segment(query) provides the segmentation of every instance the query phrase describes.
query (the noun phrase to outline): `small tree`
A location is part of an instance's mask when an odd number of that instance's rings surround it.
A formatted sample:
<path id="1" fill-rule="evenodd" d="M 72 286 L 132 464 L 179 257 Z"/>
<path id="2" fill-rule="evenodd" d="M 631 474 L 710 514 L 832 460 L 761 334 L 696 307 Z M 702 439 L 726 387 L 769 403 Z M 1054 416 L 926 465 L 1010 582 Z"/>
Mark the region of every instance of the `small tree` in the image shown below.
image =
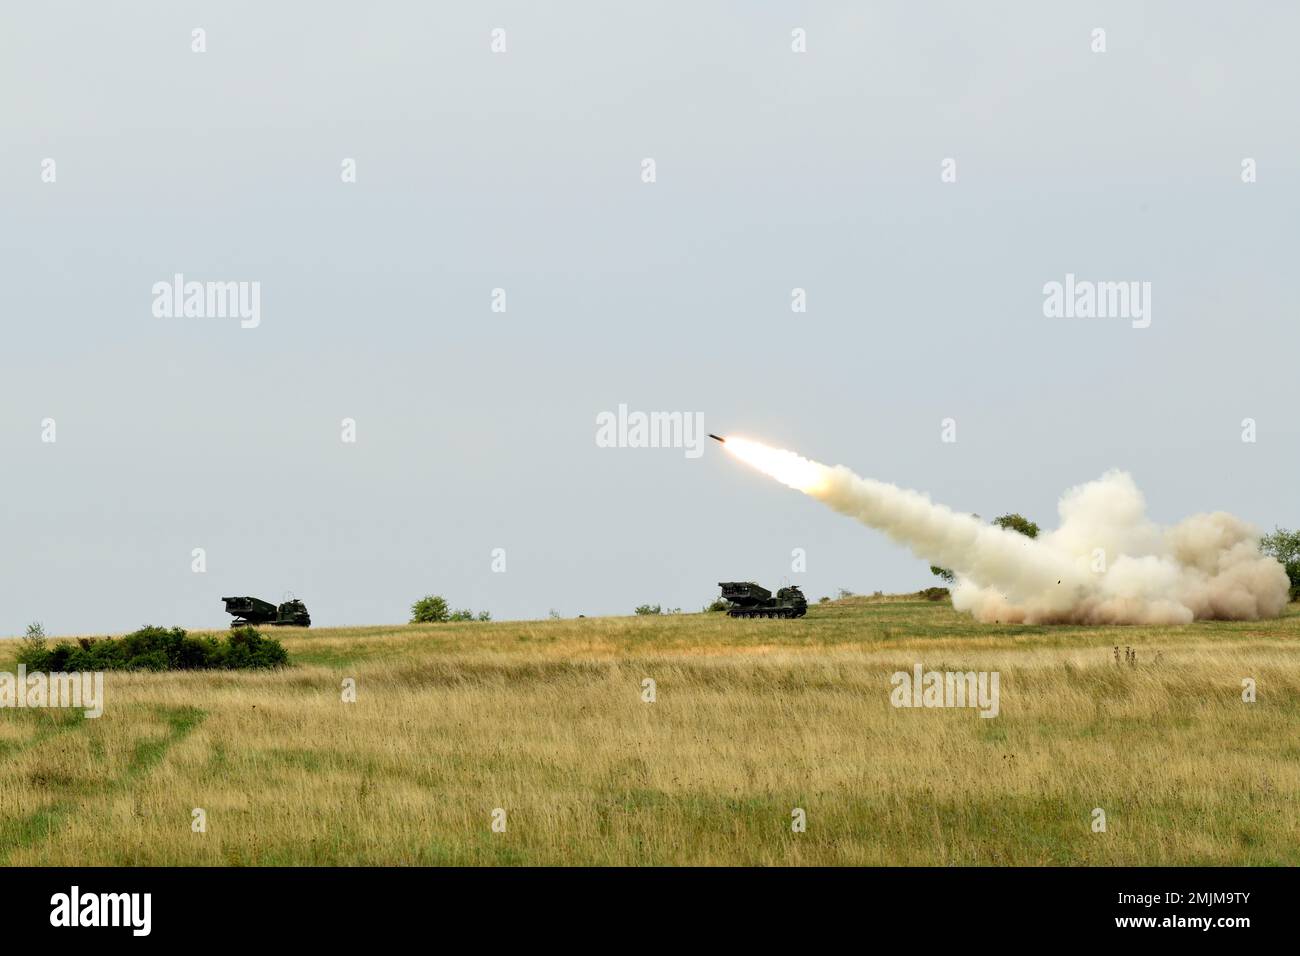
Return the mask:
<path id="1" fill-rule="evenodd" d="M 724 612 L 728 610 L 731 605 L 726 600 L 719 598 L 703 608 L 704 613 L 709 613 Z"/>
<path id="2" fill-rule="evenodd" d="M 1016 531 L 1030 538 L 1036 538 L 1040 530 L 1037 524 L 1027 519 L 1018 513 L 1011 513 L 995 518 L 992 523 L 1006 530 Z"/>
<path id="3" fill-rule="evenodd" d="M 1292 531 L 1277 527 L 1273 533 L 1264 536 L 1259 544 L 1261 552 L 1278 560 L 1285 568 L 1290 581 L 1290 600 L 1300 600 L 1300 530 Z"/>
<path id="4" fill-rule="evenodd" d="M 1040 530 L 1038 525 L 1018 513 L 1009 513 L 996 518 L 990 523 L 1006 530 L 1016 531 L 1030 538 L 1036 538 Z M 952 570 L 931 565 L 930 572 L 950 585 L 955 584 L 955 574 Z M 980 516 L 976 514 L 971 516 L 977 518 Z"/>
<path id="5" fill-rule="evenodd" d="M 413 604 L 411 610 L 412 614 L 411 623 L 439 623 L 448 621 L 451 617 L 449 608 L 445 599 L 436 595 L 428 595 Z"/>
<path id="6" fill-rule="evenodd" d="M 639 616 L 658 615 L 663 613 L 660 605 L 655 605 L 643 604 L 635 609 L 635 614 Z"/>
<path id="7" fill-rule="evenodd" d="M 449 614 L 446 620 L 453 622 L 467 622 L 471 621 L 488 622 L 492 619 L 489 612 L 485 611 L 480 612 L 476 615 L 471 609 L 459 609 Z"/>
<path id="8" fill-rule="evenodd" d="M 27 626 L 23 641 L 23 650 L 28 656 L 41 654 L 45 651 L 46 641 L 46 636 L 43 626 L 40 622 L 33 622 Z M 27 659 L 20 656 L 20 660 Z"/>

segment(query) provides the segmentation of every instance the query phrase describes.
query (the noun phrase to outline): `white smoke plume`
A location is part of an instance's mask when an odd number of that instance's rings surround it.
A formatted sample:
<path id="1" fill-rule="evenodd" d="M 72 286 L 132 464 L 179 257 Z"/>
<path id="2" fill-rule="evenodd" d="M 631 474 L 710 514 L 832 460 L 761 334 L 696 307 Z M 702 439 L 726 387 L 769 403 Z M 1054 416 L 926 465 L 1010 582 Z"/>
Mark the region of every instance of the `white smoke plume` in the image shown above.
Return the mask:
<path id="1" fill-rule="evenodd" d="M 928 562 L 956 572 L 953 606 L 989 623 L 1179 624 L 1198 619 L 1250 620 L 1278 616 L 1288 600 L 1288 576 L 1279 561 L 1258 552 L 1259 532 L 1227 512 L 1194 515 L 1165 529 L 1146 518 L 1144 498 L 1129 474 L 1117 470 L 1067 491 L 1059 501 L 1060 526 L 1033 539 L 935 503 L 921 493 L 859 476 L 843 466 L 827 466 L 747 439 L 727 437 L 725 450 L 769 475 L 884 533 Z"/>

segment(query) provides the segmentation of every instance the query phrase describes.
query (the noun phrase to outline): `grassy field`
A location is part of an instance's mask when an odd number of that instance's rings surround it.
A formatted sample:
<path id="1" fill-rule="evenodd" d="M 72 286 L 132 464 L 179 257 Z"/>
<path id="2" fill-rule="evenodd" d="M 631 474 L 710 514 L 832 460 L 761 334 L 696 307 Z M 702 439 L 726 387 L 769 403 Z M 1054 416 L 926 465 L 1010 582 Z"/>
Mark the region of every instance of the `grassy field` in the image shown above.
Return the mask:
<path id="1" fill-rule="evenodd" d="M 295 666 L 269 673 L 108 674 L 105 715 L 94 721 L 63 711 L 0 710 L 0 862 L 11 864 L 1047 864 L 1300 864 L 1300 606 L 1282 620 L 1156 628 L 986 626 L 932 602 L 852 599 L 816 607 L 801 621 L 736 621 L 705 615 L 280 631 Z M 896 709 L 890 705 L 890 675 L 920 662 L 927 669 L 1000 672 L 1000 716 L 986 720 L 970 709 Z M 11 670 L 18 641 L 2 641 L 0 670 Z M 1136 664 L 1114 662 L 1116 644 L 1135 648 Z M 1242 702 L 1242 679 L 1257 681 L 1258 701 Z M 356 703 L 340 700 L 344 678 L 356 679 Z M 192 832 L 192 809 L 206 811 L 207 833 Z M 1092 832 L 1093 808 L 1106 811 L 1107 832 Z M 791 832 L 795 807 L 806 811 L 807 832 Z M 642 701 L 644 678 L 656 681 L 656 702 Z M 490 827 L 495 809 L 505 810 L 505 833 Z"/>

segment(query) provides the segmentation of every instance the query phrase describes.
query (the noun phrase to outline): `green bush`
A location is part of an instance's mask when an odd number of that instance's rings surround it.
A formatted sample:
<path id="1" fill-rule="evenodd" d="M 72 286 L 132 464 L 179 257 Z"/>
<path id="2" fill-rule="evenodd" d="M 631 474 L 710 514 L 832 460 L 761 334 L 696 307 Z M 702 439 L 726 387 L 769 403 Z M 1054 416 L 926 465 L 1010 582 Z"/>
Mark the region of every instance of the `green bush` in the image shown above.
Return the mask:
<path id="1" fill-rule="evenodd" d="M 32 654 L 37 653 L 43 653 L 46 649 L 46 636 L 43 626 L 39 621 L 29 624 L 24 635 L 19 655 L 20 660 L 24 653 Z"/>
<path id="2" fill-rule="evenodd" d="M 209 637 L 191 637 L 181 628 L 146 627 L 118 638 L 81 638 L 75 642 L 61 641 L 48 648 L 32 644 L 19 650 L 18 661 L 30 670 L 46 672 L 86 672 L 116 670 L 153 670 L 255 669 L 280 667 L 288 663 L 287 652 L 277 639 L 266 637 L 250 626 L 234 630 L 224 639 Z"/>
<path id="3" fill-rule="evenodd" d="M 451 613 L 447 619 L 452 622 L 468 622 L 472 621 L 485 622 L 491 622 L 491 616 L 489 612 L 485 611 L 480 612 L 476 615 L 471 609 L 461 609 Z"/>
<path id="4" fill-rule="evenodd" d="M 1003 529 L 1018 532 L 1030 538 L 1036 538 L 1041 528 L 1034 522 L 1017 513 L 1009 513 L 996 518 L 990 523 Z M 956 579 L 955 573 L 950 569 L 931 565 L 929 571 L 950 585 L 954 584 Z M 971 515 L 978 519 L 979 515 Z"/>
<path id="5" fill-rule="evenodd" d="M 1277 526 L 1275 531 L 1263 537 L 1260 544 L 1260 551 L 1275 558 L 1285 567 L 1290 583 L 1289 596 L 1292 601 L 1300 601 L 1300 530 L 1291 531 Z"/>
<path id="6" fill-rule="evenodd" d="M 1018 532 L 1030 538 L 1036 538 L 1040 530 L 1038 525 L 1018 513 L 1010 513 L 994 519 L 991 523 L 1004 529 Z"/>
<path id="7" fill-rule="evenodd" d="M 663 613 L 661 605 L 654 605 L 644 604 L 636 608 L 634 613 L 639 616 L 658 615 Z"/>
<path id="8" fill-rule="evenodd" d="M 226 669 L 266 668 L 282 666 L 288 662 L 287 653 L 277 639 L 266 637 L 252 627 L 245 627 L 232 632 L 226 642 L 217 642 L 216 666 Z"/>
<path id="9" fill-rule="evenodd" d="M 460 609 L 452 611 L 444 598 L 436 595 L 428 595 L 411 606 L 412 615 L 410 623 L 433 623 L 456 622 L 491 622 L 491 615 L 489 611 L 474 612 L 469 609 Z"/>
<path id="10" fill-rule="evenodd" d="M 950 584 L 955 583 L 955 574 L 951 570 L 932 565 L 930 568 L 931 573 L 939 577 Z"/>
<path id="11" fill-rule="evenodd" d="M 414 603 L 411 609 L 412 615 L 410 623 L 439 623 L 448 621 L 451 615 L 449 607 L 445 599 L 436 595 L 429 595 Z"/>

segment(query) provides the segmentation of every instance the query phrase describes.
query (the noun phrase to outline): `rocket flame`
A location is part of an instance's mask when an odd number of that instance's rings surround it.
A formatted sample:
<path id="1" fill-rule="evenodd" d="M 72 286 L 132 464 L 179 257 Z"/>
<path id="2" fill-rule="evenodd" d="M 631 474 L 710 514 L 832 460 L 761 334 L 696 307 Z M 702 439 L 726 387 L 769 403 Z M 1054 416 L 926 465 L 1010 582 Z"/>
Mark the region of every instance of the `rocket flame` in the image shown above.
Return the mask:
<path id="1" fill-rule="evenodd" d="M 1175 624 L 1200 619 L 1250 620 L 1278 616 L 1287 602 L 1288 576 L 1280 563 L 1258 551 L 1259 534 L 1252 526 L 1227 513 L 1194 515 L 1167 529 L 1155 525 L 1145 516 L 1145 501 L 1130 475 L 1116 470 L 1066 492 L 1059 504 L 1061 526 L 1031 539 L 936 503 L 922 493 L 860 476 L 842 466 L 831 467 L 745 438 L 726 437 L 723 446 L 729 453 L 765 474 L 890 537 L 933 565 L 952 569 L 958 577 L 952 596 L 954 608 L 989 622 Z"/>
<path id="2" fill-rule="evenodd" d="M 791 451 L 774 448 L 758 442 L 739 437 L 727 436 L 724 447 L 731 454 L 765 474 L 792 488 L 817 497 L 827 486 L 830 469 L 819 463 L 806 459 Z"/>

